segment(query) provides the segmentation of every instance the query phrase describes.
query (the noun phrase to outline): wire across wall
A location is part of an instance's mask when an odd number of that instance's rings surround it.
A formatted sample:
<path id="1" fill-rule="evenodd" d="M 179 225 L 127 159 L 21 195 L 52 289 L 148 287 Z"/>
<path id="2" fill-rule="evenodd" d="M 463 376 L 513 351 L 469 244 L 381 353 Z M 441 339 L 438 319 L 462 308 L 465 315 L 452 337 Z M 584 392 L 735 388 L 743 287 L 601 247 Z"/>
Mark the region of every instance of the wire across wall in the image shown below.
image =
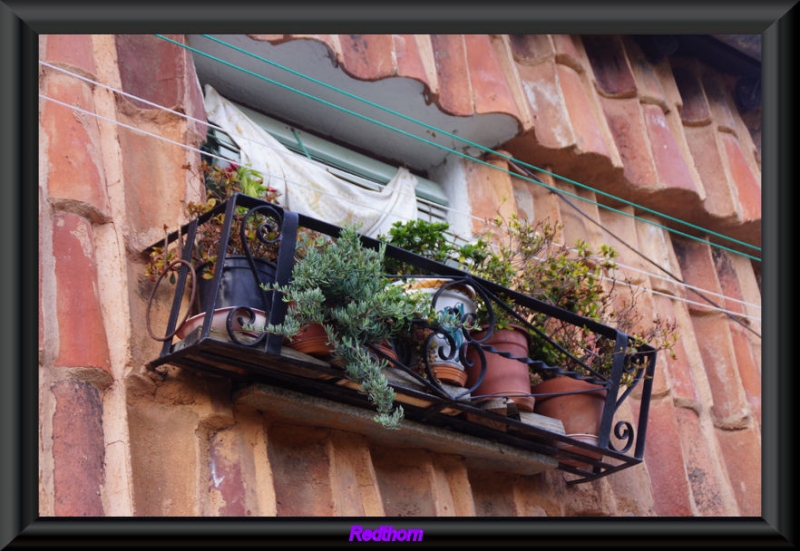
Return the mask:
<path id="1" fill-rule="evenodd" d="M 122 122 L 60 101 L 40 93 L 39 98 L 96 118 L 198 154 L 217 159 L 222 162 L 230 162 L 229 158 L 218 156 L 208 152 Z M 93 85 L 179 117 L 226 133 L 222 128 L 206 120 L 199 119 L 178 111 L 174 110 L 75 73 L 63 68 L 40 60 L 40 65 L 63 73 Z M 748 308 L 760 309 L 761 305 L 748 302 L 732 297 L 698 288 L 676 279 L 672 274 L 664 276 L 621 263 L 617 263 L 618 266 L 661 280 L 673 282 L 689 291 L 699 294 L 713 295 L 729 302 L 740 304 Z M 653 294 L 660 295 L 688 304 L 709 307 L 709 305 L 678 296 L 668 294 L 646 287 L 624 282 L 623 283 Z M 713 304 L 711 308 L 719 311 L 735 319 L 742 318 L 760 322 L 760 316 L 729 310 Z M 485 221 L 469 212 L 461 211 L 452 207 L 437 204 L 436 207 L 461 216 L 467 216 L 474 220 Z M 280 175 L 268 174 L 267 176 L 283 180 L 293 186 L 306 186 L 301 182 L 295 182 Z M 376 210 L 373 206 L 350 200 L 355 208 Z M 271 144 L 257 143 L 261 146 L 271 148 Z M 240 136 L 235 138 L 256 141 Z M 508 171 L 509 176 L 517 176 L 513 173 Z M 655 261 L 654 264 L 663 270 Z M 421 197 L 417 200 L 425 202 Z"/>

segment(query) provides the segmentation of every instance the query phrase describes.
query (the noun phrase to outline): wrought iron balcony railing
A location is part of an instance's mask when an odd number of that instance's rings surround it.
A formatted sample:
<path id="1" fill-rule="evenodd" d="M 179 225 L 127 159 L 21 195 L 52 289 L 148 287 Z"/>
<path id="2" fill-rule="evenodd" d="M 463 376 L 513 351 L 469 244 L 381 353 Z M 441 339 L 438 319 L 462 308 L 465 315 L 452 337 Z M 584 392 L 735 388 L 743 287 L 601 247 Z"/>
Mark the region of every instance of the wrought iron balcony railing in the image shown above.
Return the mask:
<path id="1" fill-rule="evenodd" d="M 460 312 L 463 326 L 444 328 L 419 319 L 416 324 L 436 353 L 431 357 L 471 366 L 478 374 L 467 387 L 444 382 L 435 372 L 426 353 L 415 357 L 406 341 L 397 340 L 391 353 L 376 347 L 371 348 L 391 364 L 385 372 L 409 419 L 554 458 L 558 468 L 572 474 L 569 484 L 594 480 L 642 462 L 657 351 L 649 345 L 634 346 L 629 336 L 615 329 L 519 293 L 455 268 L 389 245 L 385 256 L 415 267 L 419 274 L 402 277 L 410 279 L 424 275 L 448 280 L 443 288 L 430 295 L 432 301 L 440 301 L 449 288 L 466 287 L 472 289 L 486 323 L 481 334 L 468 329 L 476 314 Z M 370 408 L 368 400 L 345 380 L 342 369 L 322 359 L 292 350 L 280 335 L 254 330 L 253 326 L 282 323 L 288 308 L 278 292 L 262 288 L 259 284 L 289 284 L 296 256 L 302 254 L 304 238 L 310 231 L 337 238 L 340 227 L 237 193 L 227 201 L 195 219 L 151 248 L 166 256 L 170 250 L 177 257 L 159 277 L 148 305 L 148 329 L 152 337 L 164 342 L 159 357 L 149 363 L 153 369 L 165 363 L 227 377 L 239 385 L 260 382 L 351 405 Z M 476 392 L 488 374 L 486 357 L 493 352 L 525 364 L 533 371 L 548 377 L 557 375 L 598 385 L 602 390 L 599 430 L 595 438 L 565 433 L 562 422 L 521 408 L 525 398 L 543 401 L 545 396 L 532 394 L 493 401 Z M 544 329 L 529 322 L 534 312 L 575 327 L 584 328 L 596 343 L 610 343 L 614 351 L 609 375 L 600 372 L 584 359 L 570 354 L 570 366 L 556 365 L 499 350 L 486 341 L 494 331 L 497 311 L 556 349 L 558 345 Z M 169 275 L 176 285 L 165 332 L 156 336 L 150 327 L 150 312 L 156 291 Z M 234 283 L 227 271 L 233 267 L 246 275 L 247 283 Z M 361 241 L 368 247 L 378 247 L 379 241 L 364 236 Z M 622 407 L 636 389 L 636 407 Z M 239 292 L 247 285 L 255 296 L 245 300 Z"/>

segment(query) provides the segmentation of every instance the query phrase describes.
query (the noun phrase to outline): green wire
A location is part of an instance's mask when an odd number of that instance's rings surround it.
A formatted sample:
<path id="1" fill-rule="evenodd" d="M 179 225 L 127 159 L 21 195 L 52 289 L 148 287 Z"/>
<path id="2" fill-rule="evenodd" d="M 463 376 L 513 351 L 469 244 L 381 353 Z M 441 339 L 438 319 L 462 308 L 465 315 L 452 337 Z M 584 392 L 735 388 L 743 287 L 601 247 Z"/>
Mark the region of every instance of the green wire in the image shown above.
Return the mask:
<path id="1" fill-rule="evenodd" d="M 457 155 L 527 181 L 544 187 L 552 191 L 558 192 L 665 230 L 761 262 L 760 258 L 708 241 L 636 216 L 548 185 L 540 181 L 515 174 L 482 160 L 413 134 L 383 122 L 371 118 L 300 90 L 294 88 L 192 47 L 159 34 L 155 36 L 171 43 L 279 87 L 366 121 Z M 628 205 L 728 241 L 760 251 L 760 248 L 642 206 L 526 163 L 422 122 L 303 74 L 230 44 L 207 35 L 202 35 L 206 38 L 327 88 L 389 113 L 453 138 L 474 147 L 569 183 Z"/>

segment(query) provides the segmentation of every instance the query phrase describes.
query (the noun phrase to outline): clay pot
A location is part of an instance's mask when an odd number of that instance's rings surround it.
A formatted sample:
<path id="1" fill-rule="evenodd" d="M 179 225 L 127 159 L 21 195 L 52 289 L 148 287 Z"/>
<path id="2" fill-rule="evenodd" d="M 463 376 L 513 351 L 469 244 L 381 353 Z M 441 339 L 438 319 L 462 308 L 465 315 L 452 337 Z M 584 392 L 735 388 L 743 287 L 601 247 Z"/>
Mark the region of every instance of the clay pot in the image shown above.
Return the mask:
<path id="1" fill-rule="evenodd" d="M 322 324 L 311 324 L 301 328 L 299 332 L 291 338 L 290 343 L 291 348 L 303 353 L 317 357 L 324 358 L 333 353 L 334 347 L 328 343 L 328 337 Z"/>
<path id="2" fill-rule="evenodd" d="M 486 367 L 484 378 L 480 385 L 471 392 L 476 396 L 487 396 L 477 401 L 484 401 L 499 397 L 507 397 L 512 400 L 520 411 L 533 412 L 535 400 L 531 395 L 530 373 L 527 364 L 514 359 L 504 357 L 498 354 L 485 351 Z M 508 353 L 515 357 L 528 357 L 528 342 L 526 333 L 522 328 L 498 330 L 485 342 L 499 351 Z M 481 372 L 480 356 L 474 347 L 470 346 L 467 352 L 467 357 L 471 365 L 466 366 L 467 380 L 466 386 L 470 388 L 477 382 Z M 472 335 L 477 340 L 484 339 L 487 332 L 483 331 Z"/>
<path id="3" fill-rule="evenodd" d="M 548 417 L 557 419 L 562 421 L 566 435 L 574 439 L 593 445 L 597 445 L 601 420 L 606 397 L 606 390 L 601 386 L 592 384 L 585 381 L 568 377 L 557 377 L 533 386 L 533 394 L 554 394 L 550 396 L 537 396 L 534 412 Z M 561 448 L 598 459 L 603 456 L 571 445 L 562 445 Z M 586 466 L 579 461 L 563 460 L 564 463 L 576 466 Z M 573 394 L 565 394 L 577 391 L 589 391 Z"/>

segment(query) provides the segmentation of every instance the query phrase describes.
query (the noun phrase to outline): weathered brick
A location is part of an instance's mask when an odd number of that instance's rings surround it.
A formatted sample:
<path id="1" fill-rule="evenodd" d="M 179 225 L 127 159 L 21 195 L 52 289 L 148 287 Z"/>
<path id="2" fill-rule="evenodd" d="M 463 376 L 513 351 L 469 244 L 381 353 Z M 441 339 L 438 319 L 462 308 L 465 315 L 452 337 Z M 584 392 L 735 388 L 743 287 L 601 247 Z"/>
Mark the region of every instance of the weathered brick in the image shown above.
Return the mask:
<path id="1" fill-rule="evenodd" d="M 53 216 L 53 247 L 55 263 L 54 276 L 56 283 L 56 314 L 58 325 L 58 350 L 55 361 L 55 367 L 75 367 L 98 368 L 110 374 L 110 359 L 103 312 L 98 292 L 97 272 L 91 224 L 82 217 L 67 213 L 61 213 Z"/>
<path id="2" fill-rule="evenodd" d="M 485 35 L 465 35 L 464 40 L 466 52 L 469 76 L 476 114 L 491 113 L 504 113 L 514 116 L 518 116 L 516 105 L 507 80 L 499 64 L 489 36 Z"/>
<path id="3" fill-rule="evenodd" d="M 720 218 L 734 218 L 737 212 L 734 192 L 729 183 L 723 162 L 717 130 L 711 125 L 699 127 L 685 127 L 684 132 L 695 166 L 705 191 L 706 195 L 703 205 L 708 214 Z"/>
<path id="4" fill-rule="evenodd" d="M 698 191 L 691 173 L 685 161 L 680 147 L 661 108 L 653 105 L 641 105 L 650 146 L 658 175 L 659 186 L 666 189 L 685 190 L 697 193 Z"/>
<path id="5" fill-rule="evenodd" d="M 209 439 L 207 492 L 209 492 L 211 505 L 210 516 L 251 516 L 258 514 L 254 483 L 256 472 L 250 445 L 241 431 L 235 427 L 214 433 Z"/>
<path id="6" fill-rule="evenodd" d="M 437 514 L 433 484 L 431 458 L 429 453 L 420 449 L 395 449 L 382 446 L 372 448 L 371 452 L 386 516 L 398 516 L 431 517 Z"/>
<path id="7" fill-rule="evenodd" d="M 497 169 L 482 164 L 469 162 L 464 164 L 466 185 L 473 221 L 473 230 L 477 235 L 489 230 L 483 221 L 494 219 L 499 213 L 506 218 L 516 211 L 516 205 L 511 176 L 507 173 L 508 165 L 507 160 L 494 156 L 489 156 L 486 160 Z"/>
<path id="8" fill-rule="evenodd" d="M 607 157 L 612 156 L 604 139 L 604 132 L 600 125 L 605 123 L 600 121 L 593 104 L 590 102 L 584 82 L 580 75 L 573 68 L 560 64 L 556 65 L 558 79 L 574 132 L 576 144 L 580 153 L 594 153 Z"/>
<path id="9" fill-rule="evenodd" d="M 717 430 L 716 435 L 724 460 L 733 493 L 736 497 L 740 516 L 762 517 L 761 498 L 762 485 L 761 480 L 761 440 L 757 431 L 751 427 L 741 430 Z"/>
<path id="10" fill-rule="evenodd" d="M 186 86 L 186 58 L 183 49 L 169 42 L 149 34 L 122 34 L 115 37 L 119 71 L 123 90 L 132 95 L 169 108 L 183 106 Z M 145 109 L 153 109 L 153 107 L 137 100 L 130 100 L 138 107 Z M 167 36 L 179 42 L 184 41 L 182 36 Z"/>
<path id="11" fill-rule="evenodd" d="M 101 493 L 105 478 L 105 453 L 102 420 L 102 400 L 97 389 L 88 383 L 76 381 L 62 381 L 53 385 L 52 390 L 56 403 L 53 419 L 53 439 L 52 450 L 54 461 L 54 515 L 59 516 L 103 516 Z"/>
<path id="12" fill-rule="evenodd" d="M 742 215 L 742 221 L 746 222 L 761 219 L 761 187 L 758 179 L 745 158 L 737 139 L 731 135 L 723 133 L 720 136 L 731 179 L 737 192 Z"/>
<path id="13" fill-rule="evenodd" d="M 43 104 L 42 124 L 43 138 L 47 148 L 47 188 L 50 200 L 57 208 L 77 213 L 99 222 L 106 221 L 108 217 L 108 206 L 102 164 L 102 147 L 96 118 L 75 111 L 68 107 L 45 100 Z M 51 75 L 46 80 L 46 94 L 56 100 L 92 113 L 95 109 L 91 90 L 87 84 L 59 75 Z"/>
<path id="14" fill-rule="evenodd" d="M 713 399 L 712 413 L 717 425 L 726 428 L 740 428 L 747 422 L 750 412 L 739 375 L 729 326 L 722 315 L 704 316 L 695 315 L 692 320 Z"/>
<path id="15" fill-rule="evenodd" d="M 624 97 L 634 97 L 637 91 L 636 83 L 619 37 L 607 35 L 586 35 L 581 37 L 592 67 L 596 80 L 596 84 L 600 93 L 609 97 L 619 98 Z"/>
<path id="16" fill-rule="evenodd" d="M 467 468 L 464 459 L 458 456 L 436 454 L 432 457 L 433 465 L 434 492 L 437 511 L 437 516 L 475 516 L 476 512 Z"/>
<path id="17" fill-rule="evenodd" d="M 128 405 L 128 422 L 131 445 L 131 467 L 135 512 L 136 516 L 195 516 L 199 514 L 198 499 L 198 468 L 198 415 L 190 407 L 157 404 L 145 399 L 138 399 Z"/>
<path id="18" fill-rule="evenodd" d="M 673 238 L 673 245 L 674 249 L 681 271 L 683 280 L 686 284 L 698 288 L 700 292 L 705 291 L 719 295 L 721 291 L 710 249 L 710 245 L 697 241 L 680 238 Z M 709 306 L 705 306 L 706 303 L 693 292 L 687 289 L 685 293 L 686 298 L 700 304 L 690 304 L 689 307 L 692 312 L 699 313 L 708 313 L 714 310 Z M 713 300 L 713 294 L 708 296 Z"/>
<path id="19" fill-rule="evenodd" d="M 646 188 L 651 188 L 656 186 L 658 182 L 655 164 L 649 143 L 649 139 L 638 99 L 610 99 L 601 97 L 600 100 L 610 132 L 620 156 L 623 166 L 623 173 L 626 180 L 637 187 Z"/>
<path id="20" fill-rule="evenodd" d="M 332 468 L 331 481 L 333 493 L 336 497 L 336 516 L 384 516 L 384 510 L 370 453 L 367 439 L 360 435 L 334 430 L 331 435 L 332 447 Z"/>
<path id="21" fill-rule="evenodd" d="M 80 69 L 88 75 L 94 76 L 96 69 L 93 47 L 92 36 L 75 34 L 51 34 L 46 36 L 46 44 L 42 59 L 52 64 L 64 64 Z"/>
<path id="22" fill-rule="evenodd" d="M 278 516 L 332 516 L 336 510 L 331 484 L 330 431 L 327 429 L 276 423 L 269 426 L 268 434 L 268 448 L 269 458 L 273 471 Z"/>
<path id="23" fill-rule="evenodd" d="M 513 517 L 519 514 L 513 490 L 519 476 L 491 471 L 469 469 L 469 477 L 474 499 L 476 515 L 482 517 Z"/>
<path id="24" fill-rule="evenodd" d="M 359 79 L 372 81 L 395 75 L 397 70 L 394 60 L 394 42 L 391 34 L 368 35 L 364 34 L 351 34 L 349 35 L 340 35 L 340 43 L 342 48 L 343 68 L 347 73 Z"/>
<path id="25" fill-rule="evenodd" d="M 676 419 L 676 410 L 673 406 L 671 398 L 651 400 L 649 412 L 647 436 L 644 457 L 650 476 L 654 500 L 653 509 L 660 516 L 693 516 L 691 493 L 680 431 Z"/>
<path id="26" fill-rule="evenodd" d="M 467 63 L 463 35 L 452 34 L 448 35 L 437 34 L 431 36 L 439 87 L 438 104 L 443 111 L 455 116 L 468 116 L 474 113 L 472 92 L 470 86 L 469 67 Z"/>
<path id="27" fill-rule="evenodd" d="M 717 454 L 709 437 L 702 428 L 699 418 L 695 412 L 686 408 L 676 408 L 675 412 L 680 428 L 680 441 L 686 458 L 685 466 L 691 486 L 692 497 L 698 514 L 702 516 L 718 516 L 737 515 L 735 505 L 726 500 L 725 493 L 722 488 L 723 482 L 720 478 L 719 470 L 712 463 Z"/>

